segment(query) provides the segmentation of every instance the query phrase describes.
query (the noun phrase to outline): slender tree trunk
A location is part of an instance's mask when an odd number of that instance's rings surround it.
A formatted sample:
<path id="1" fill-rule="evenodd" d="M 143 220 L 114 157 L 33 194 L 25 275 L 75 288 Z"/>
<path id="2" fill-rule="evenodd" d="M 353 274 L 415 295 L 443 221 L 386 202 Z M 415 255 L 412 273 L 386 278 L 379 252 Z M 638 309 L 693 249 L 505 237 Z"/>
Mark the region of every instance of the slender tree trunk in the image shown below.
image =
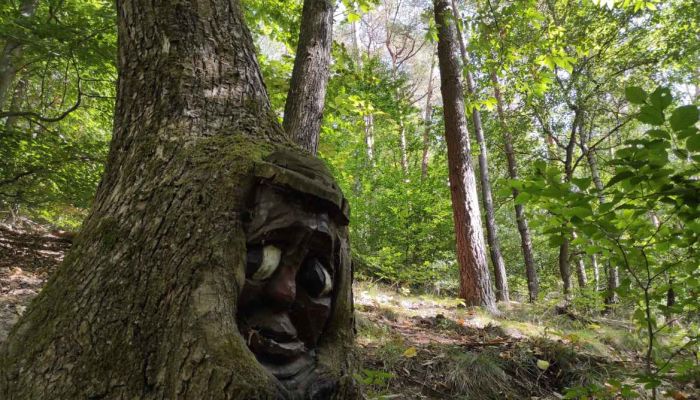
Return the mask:
<path id="1" fill-rule="evenodd" d="M 606 264 L 607 282 L 607 287 L 606 294 L 605 303 L 609 305 L 611 304 L 615 304 L 619 302 L 619 297 L 616 291 L 620 284 L 619 277 L 619 271 L 617 267 L 609 263 Z"/>
<path id="2" fill-rule="evenodd" d="M 17 72 L 15 60 L 21 56 L 22 50 L 22 43 L 13 38 L 8 38 L 0 54 L 0 111 L 4 110 L 4 106 L 15 76 Z M 20 6 L 20 14 L 18 20 L 31 18 L 35 12 L 39 0 L 23 0 Z"/>
<path id="3" fill-rule="evenodd" d="M 572 294 L 571 289 L 570 246 L 570 237 L 567 232 L 568 228 L 565 224 L 562 228 L 562 243 L 559 249 L 559 267 L 563 285 L 563 293 L 566 299 L 570 300 Z M 565 150 L 564 173 L 564 182 L 570 182 L 573 176 L 574 170 L 573 161 L 577 130 L 580 129 L 582 116 L 580 110 L 576 109 L 568 142 Z"/>
<path id="4" fill-rule="evenodd" d="M 578 256 L 577 257 L 577 271 L 576 269 L 577 274 L 578 284 L 580 288 L 585 288 L 588 284 L 588 279 L 584 261 L 582 257 Z"/>
<path id="5" fill-rule="evenodd" d="M 332 42 L 333 13 L 336 2 L 328 0 L 305 0 L 303 7 L 299 40 L 289 90 L 286 101 L 283 125 L 290 137 L 303 148 L 314 156 L 317 150 L 325 100 L 326 89 L 328 81 Z"/>
<path id="6" fill-rule="evenodd" d="M 408 154 L 406 133 L 406 129 L 403 117 L 399 117 L 399 123 L 400 131 L 399 129 L 400 146 L 401 160 L 400 160 L 402 171 L 406 178 L 408 174 Z"/>
<path id="7" fill-rule="evenodd" d="M 537 299 L 539 288 L 538 277 L 529 227 L 525 213 L 524 205 L 514 202 L 517 225 L 521 240 L 521 248 L 523 255 L 526 271 L 526 275 L 528 286 L 529 301 L 534 303 Z M 497 103 L 497 111 L 503 134 L 503 139 L 510 179 L 515 180 L 519 179 L 516 159 L 510 131 L 506 125 L 506 121 L 502 97 L 500 89 L 500 85 L 496 74 L 492 71 L 491 78 L 494 88 L 494 93 Z M 513 187 L 512 192 L 513 199 L 515 200 L 519 194 L 519 190 Z"/>
<path id="8" fill-rule="evenodd" d="M 563 294 L 568 301 L 571 297 L 571 276 L 569 262 L 569 247 L 570 243 L 568 237 L 564 236 L 563 241 L 560 246 L 559 249 L 558 263 L 559 267 L 560 275 L 562 279 L 563 287 Z"/>
<path id="9" fill-rule="evenodd" d="M 594 289 L 597 291 L 601 290 L 600 289 L 600 269 L 597 258 L 596 254 L 592 254 L 591 257 L 591 264 L 593 273 L 594 283 Z"/>
<path id="10" fill-rule="evenodd" d="M 362 58 L 360 48 L 359 30 L 357 28 L 357 22 L 353 21 L 351 24 L 351 29 L 353 49 L 354 56 L 360 68 L 362 67 Z M 359 14 L 357 7 L 357 2 L 353 2 L 353 11 Z"/>
<path id="11" fill-rule="evenodd" d="M 588 284 L 588 279 L 584 261 L 582 255 L 575 255 L 577 264 L 576 271 L 577 276 L 578 284 L 580 288 L 585 288 Z M 572 232 L 572 236 L 575 240 L 578 237 L 575 231 Z"/>
<path id="12" fill-rule="evenodd" d="M 479 158 L 479 170 L 481 185 L 482 201 L 486 216 L 487 238 L 490 254 L 494 270 L 494 277 L 496 289 L 496 296 L 498 301 L 509 301 L 509 291 L 505 264 L 500 249 L 500 244 L 498 238 L 488 167 L 488 161 L 487 157 L 488 151 L 484 135 L 480 112 L 477 108 L 473 108 L 472 115 L 476 139 L 480 149 Z M 452 9 L 453 15 L 457 23 L 457 34 L 462 62 L 464 66 L 468 65 L 469 60 L 461 29 L 461 19 L 457 7 L 456 0 L 452 0 Z M 471 72 L 467 71 L 465 75 L 467 86 L 467 92 L 471 97 L 475 96 L 475 85 Z"/>
<path id="13" fill-rule="evenodd" d="M 104 176 L 96 195 L 93 208 L 67 257 L 13 329 L 0 351 L 0 399 L 296 399 L 254 357 L 236 326 L 238 298 L 245 279 L 247 249 L 244 218 L 254 185 L 253 166 L 276 148 L 292 146 L 271 111 L 249 31 L 245 25 L 239 0 L 212 0 L 205 2 L 118 0 L 117 5 L 119 75 L 113 137 Z M 336 270 L 333 278 L 335 295 L 324 341 L 317 348 L 317 360 L 327 382 L 340 381 L 337 398 L 350 393 L 348 359 L 352 338 L 352 308 L 350 266 Z"/>
<path id="14" fill-rule="evenodd" d="M 470 154 L 470 147 L 464 103 L 461 78 L 461 67 L 457 54 L 458 48 L 456 28 L 447 0 L 435 0 L 434 4 L 436 25 L 438 25 L 438 52 L 445 125 L 445 133 L 448 155 L 448 166 L 456 236 L 457 256 L 460 267 L 460 295 L 470 305 L 483 306 L 496 313 L 495 299 L 491 284 L 485 252 L 485 246 L 477 197 L 476 182 Z"/>
<path id="15" fill-rule="evenodd" d="M 365 139 L 366 149 L 366 153 L 370 168 L 374 167 L 374 123 L 373 114 L 368 114 L 363 116 L 364 128 Z"/>
<path id="16" fill-rule="evenodd" d="M 604 204 L 606 200 L 602 193 L 603 193 L 604 186 L 600 176 L 598 165 L 595 152 L 588 148 L 587 141 L 583 139 L 583 135 L 581 133 L 581 144 L 582 150 L 585 154 L 595 188 L 599 193 L 599 203 Z M 605 299 L 605 304 L 613 304 L 618 302 L 618 297 L 616 291 L 619 285 L 619 274 L 618 267 L 613 265 L 608 261 L 606 261 L 605 266 L 607 277 L 607 287 Z M 592 261 L 594 268 L 594 274 L 596 274 L 598 266 L 597 262 L 597 258 L 594 253 L 592 256 Z M 598 283 L 596 283 L 596 288 L 599 288 Z"/>
<path id="17" fill-rule="evenodd" d="M 664 274 L 668 284 L 666 299 L 666 306 L 670 308 L 676 304 L 676 295 L 673 286 L 673 278 L 667 270 Z M 660 226 L 660 222 L 658 217 L 656 213 L 652 211 L 650 214 L 650 218 L 654 227 L 658 230 Z M 670 309 L 667 308 L 664 313 L 664 315 L 667 321 L 673 319 L 673 314 Z"/>
<path id="18" fill-rule="evenodd" d="M 421 178 L 424 179 L 427 177 L 429 161 L 431 127 L 432 123 L 432 103 L 433 81 L 435 62 L 435 54 L 431 58 L 431 64 L 427 89 L 426 94 L 426 103 L 424 113 L 423 147 L 421 166 Z"/>

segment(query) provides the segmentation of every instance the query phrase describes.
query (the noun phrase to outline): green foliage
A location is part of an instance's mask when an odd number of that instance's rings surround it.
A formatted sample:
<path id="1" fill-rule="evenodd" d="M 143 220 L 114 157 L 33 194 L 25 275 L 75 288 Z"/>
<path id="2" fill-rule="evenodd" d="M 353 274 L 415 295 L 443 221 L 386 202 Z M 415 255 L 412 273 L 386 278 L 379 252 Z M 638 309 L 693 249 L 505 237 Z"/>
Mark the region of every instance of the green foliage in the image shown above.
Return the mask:
<path id="1" fill-rule="evenodd" d="M 700 309 L 700 302 L 695 294 L 700 288 L 699 270 L 700 256 L 697 251 L 700 229 L 696 226 L 700 216 L 700 183 L 696 180 L 700 173 L 700 166 L 693 153 L 697 151 L 692 141 L 683 141 L 697 136 L 698 107 L 694 104 L 671 108 L 673 101 L 669 88 L 658 88 L 648 96 L 640 88 L 628 88 L 625 92 L 626 98 L 640 105 L 636 119 L 655 128 L 627 140 L 609 163 L 615 173 L 607 182 L 602 192 L 597 191 L 587 180 L 573 179 L 571 183 L 560 181 L 558 169 L 539 163 L 536 177 L 526 182 L 510 183 L 518 186 L 534 205 L 540 206 L 549 213 L 546 231 L 555 247 L 560 244 L 561 235 L 576 230 L 582 235 L 572 243 L 596 243 L 586 248 L 588 252 L 601 254 L 626 271 L 626 278 L 618 291 L 621 296 L 634 302 L 636 307 L 633 317 L 647 343 L 646 357 L 647 361 L 646 372 L 635 379 L 649 390 L 658 387 L 666 376 L 677 373 L 675 365 L 681 365 L 675 359 L 698 348 L 699 331 L 695 317 Z M 682 316 L 689 318 L 680 328 L 673 321 Z M 607 200 L 596 207 L 601 195 Z M 668 301 L 672 289 L 675 303 Z"/>
<path id="2" fill-rule="evenodd" d="M 101 174 L 111 133 L 112 115 L 116 76 L 115 64 L 116 42 L 115 10 L 112 1 L 94 0 L 67 0 L 59 2 L 39 2 L 35 13 L 30 16 L 18 16 L 16 5 L 9 2 L 0 7 L 0 45 L 5 46 L 10 39 L 19 46 L 10 62 L 16 73 L 5 104 L 0 104 L 0 111 L 21 114 L 0 119 L 0 209 L 4 212 L 10 209 L 62 226 L 74 228 L 79 224 L 89 206 Z"/>
<path id="3" fill-rule="evenodd" d="M 452 218 L 444 155 L 440 146 L 430 164 L 427 176 L 421 177 L 420 163 L 423 125 L 419 110 L 412 106 L 409 98 L 397 100 L 392 94 L 402 90 L 408 84 L 406 75 L 395 76 L 378 58 L 365 58 L 361 67 L 342 48 L 336 47 L 334 55 L 336 60 L 326 99 L 326 110 L 319 152 L 333 167 L 334 173 L 352 206 L 351 219 L 351 235 L 356 272 L 360 276 L 381 279 L 392 283 L 428 287 L 439 281 L 445 281 L 455 274 L 453 248 Z M 399 117 L 403 122 L 408 138 L 408 157 L 412 167 L 406 172 L 402 170 L 396 152 L 399 142 Z M 365 140 L 366 120 L 372 116 L 371 128 L 375 139 L 373 161 L 368 158 Z M 436 144 L 440 128 L 436 126 L 431 132 L 431 143 Z"/>

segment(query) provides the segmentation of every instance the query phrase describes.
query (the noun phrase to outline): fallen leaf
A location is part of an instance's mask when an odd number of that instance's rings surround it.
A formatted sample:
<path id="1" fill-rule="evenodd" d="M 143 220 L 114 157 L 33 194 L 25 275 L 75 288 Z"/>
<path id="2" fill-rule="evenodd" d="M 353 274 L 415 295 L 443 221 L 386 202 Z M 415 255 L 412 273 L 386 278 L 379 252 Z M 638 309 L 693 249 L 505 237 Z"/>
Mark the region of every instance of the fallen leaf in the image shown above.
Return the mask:
<path id="1" fill-rule="evenodd" d="M 414 347 L 409 347 L 404 351 L 403 356 L 408 358 L 412 358 L 416 356 L 417 354 L 417 349 Z"/>
<path id="2" fill-rule="evenodd" d="M 688 396 L 684 393 L 679 391 L 673 390 L 670 391 L 666 393 L 675 400 L 687 400 L 688 398 Z"/>
<path id="3" fill-rule="evenodd" d="M 543 371 L 548 369 L 550 365 L 549 361 L 538 359 L 536 363 L 537 367 Z"/>

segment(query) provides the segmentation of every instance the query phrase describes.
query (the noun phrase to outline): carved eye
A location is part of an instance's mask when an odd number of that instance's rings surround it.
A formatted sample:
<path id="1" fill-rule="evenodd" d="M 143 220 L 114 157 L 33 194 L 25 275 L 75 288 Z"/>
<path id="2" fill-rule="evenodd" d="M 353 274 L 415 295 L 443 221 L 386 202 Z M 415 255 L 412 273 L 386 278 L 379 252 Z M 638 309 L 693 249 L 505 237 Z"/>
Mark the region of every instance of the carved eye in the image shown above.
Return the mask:
<path id="1" fill-rule="evenodd" d="M 253 280 L 260 281 L 267 279 L 273 274 L 279 265 L 282 251 L 277 247 L 273 245 L 268 245 L 264 246 L 256 246 L 250 247 L 247 254 L 246 267 L 246 276 Z"/>
<path id="2" fill-rule="evenodd" d="M 331 291 L 333 286 L 331 277 L 327 270 L 319 260 L 314 257 L 306 262 L 300 276 L 300 282 L 306 289 L 309 294 L 313 297 L 320 297 L 326 295 Z"/>

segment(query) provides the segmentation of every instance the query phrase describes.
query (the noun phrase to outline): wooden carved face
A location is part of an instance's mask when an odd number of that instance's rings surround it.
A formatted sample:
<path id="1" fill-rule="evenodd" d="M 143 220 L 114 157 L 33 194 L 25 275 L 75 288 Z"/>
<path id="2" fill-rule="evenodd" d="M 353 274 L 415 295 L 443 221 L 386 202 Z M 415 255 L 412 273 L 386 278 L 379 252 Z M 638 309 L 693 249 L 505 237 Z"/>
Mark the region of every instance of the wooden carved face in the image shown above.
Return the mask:
<path id="1" fill-rule="evenodd" d="M 334 290 L 334 278 L 339 267 L 338 256 L 338 228 L 326 203 L 314 201 L 313 197 L 287 188 L 261 183 L 256 191 L 250 222 L 247 228 L 247 248 L 246 281 L 239 299 L 237 319 L 240 331 L 249 347 L 260 363 L 282 382 L 292 385 L 304 380 L 312 373 L 316 365 L 315 350 L 330 316 Z"/>

